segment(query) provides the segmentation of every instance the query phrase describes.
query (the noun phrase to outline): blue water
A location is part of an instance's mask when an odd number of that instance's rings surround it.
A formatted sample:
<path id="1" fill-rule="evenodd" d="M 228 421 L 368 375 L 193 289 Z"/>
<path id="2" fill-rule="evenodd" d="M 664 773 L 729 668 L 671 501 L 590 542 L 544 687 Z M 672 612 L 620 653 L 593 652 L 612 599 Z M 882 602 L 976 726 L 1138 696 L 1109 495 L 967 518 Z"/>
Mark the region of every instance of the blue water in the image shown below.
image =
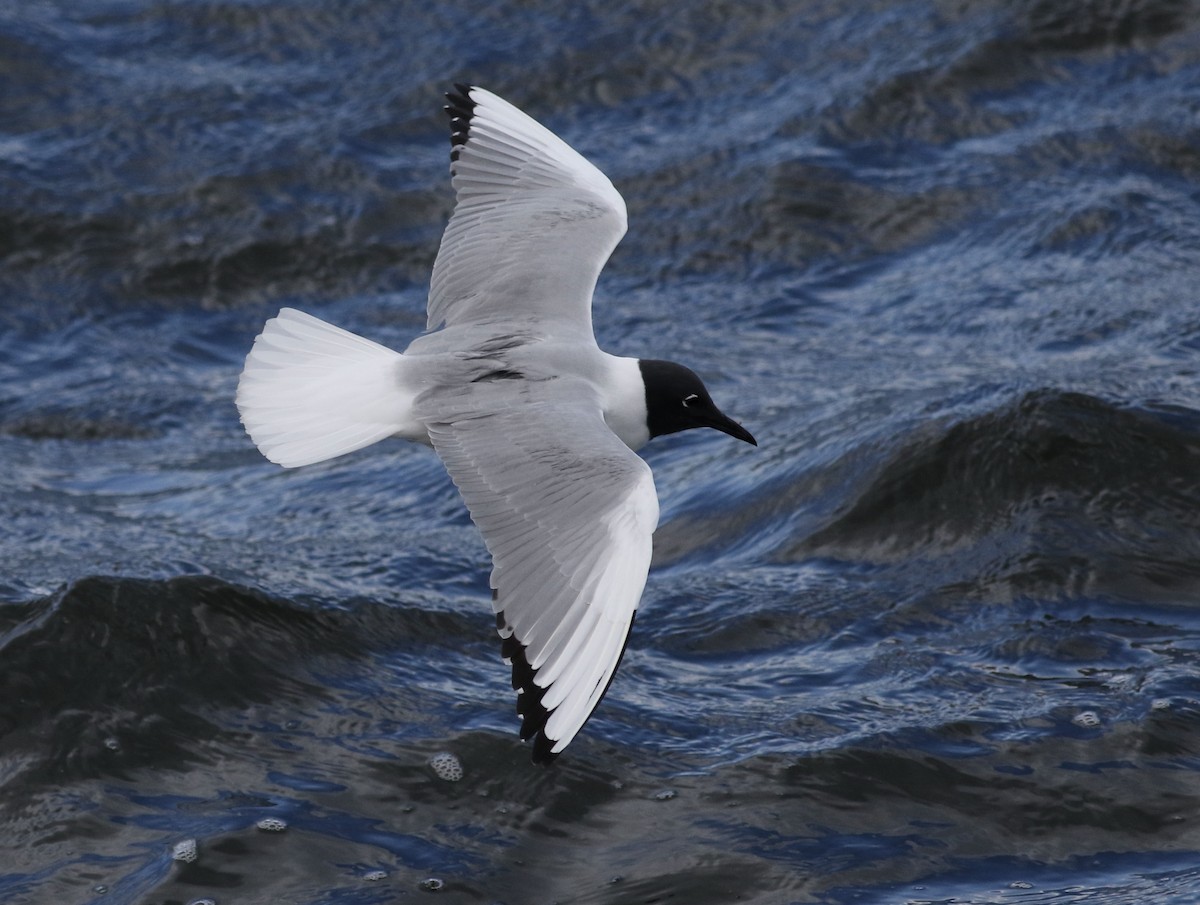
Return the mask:
<path id="1" fill-rule="evenodd" d="M 420 899 L 490 903 L 1192 903 L 1200 897 L 1200 18 L 1186 0 L 1068 0 L 652 4 L 210 2 L 0 3 L 0 902 L 9 903 L 387 903 Z M 488 601 L 486 551 L 435 455 L 394 441 L 324 464 L 287 472 L 263 460 L 241 430 L 232 400 L 240 364 L 265 319 L 289 304 L 401 349 L 423 328 L 427 275 L 452 201 L 441 94 L 455 80 L 486 85 L 544 121 L 606 171 L 628 201 L 631 228 L 600 281 L 595 332 L 610 352 L 686 361 L 761 444 L 757 451 L 707 431 L 664 438 L 646 448 L 663 503 L 654 564 L 625 661 L 597 715 L 551 770 L 533 767 L 521 742 Z M 457 756 L 465 777 L 444 782 L 428 764 L 438 751 Z M 195 861 L 171 857 L 194 839 Z"/>

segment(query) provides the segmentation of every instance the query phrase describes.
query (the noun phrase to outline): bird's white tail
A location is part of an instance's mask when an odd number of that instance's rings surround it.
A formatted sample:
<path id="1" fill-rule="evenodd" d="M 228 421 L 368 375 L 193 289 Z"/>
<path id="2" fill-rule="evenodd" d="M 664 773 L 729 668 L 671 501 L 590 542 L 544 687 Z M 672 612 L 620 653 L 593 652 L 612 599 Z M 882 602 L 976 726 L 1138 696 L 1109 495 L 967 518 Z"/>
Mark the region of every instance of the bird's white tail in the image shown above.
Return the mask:
<path id="1" fill-rule="evenodd" d="M 401 354 L 300 311 L 286 307 L 266 323 L 246 359 L 235 399 L 248 434 L 266 458 L 287 468 L 320 462 L 364 447 L 409 427 L 411 401 L 400 383 Z"/>

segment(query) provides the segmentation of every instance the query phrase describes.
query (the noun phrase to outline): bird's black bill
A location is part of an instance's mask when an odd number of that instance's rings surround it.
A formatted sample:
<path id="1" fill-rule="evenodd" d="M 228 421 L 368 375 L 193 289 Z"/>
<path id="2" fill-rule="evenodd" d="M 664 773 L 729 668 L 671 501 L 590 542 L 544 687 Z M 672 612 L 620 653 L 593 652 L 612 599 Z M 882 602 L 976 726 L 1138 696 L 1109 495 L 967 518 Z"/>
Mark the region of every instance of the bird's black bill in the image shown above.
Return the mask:
<path id="1" fill-rule="evenodd" d="M 757 442 L 751 433 L 739 424 L 718 411 L 707 425 L 717 430 L 757 447 Z"/>

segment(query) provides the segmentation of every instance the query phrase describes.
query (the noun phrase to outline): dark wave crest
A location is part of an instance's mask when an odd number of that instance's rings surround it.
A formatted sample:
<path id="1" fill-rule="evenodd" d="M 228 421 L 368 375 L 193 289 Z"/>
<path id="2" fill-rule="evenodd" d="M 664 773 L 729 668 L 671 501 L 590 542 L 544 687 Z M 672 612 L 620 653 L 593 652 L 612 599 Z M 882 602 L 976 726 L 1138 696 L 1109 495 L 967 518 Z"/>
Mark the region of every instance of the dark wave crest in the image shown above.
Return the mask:
<path id="1" fill-rule="evenodd" d="M 314 657 L 336 662 L 400 644 L 428 642 L 469 635 L 476 627 L 448 614 L 362 602 L 347 610 L 318 610 L 208 577 L 190 576 L 161 581 L 110 577 L 87 577 L 44 599 L 0 610 L 0 751 L 33 754 L 34 778 L 124 771 L 152 762 L 158 766 L 180 765 L 202 756 L 202 743 L 224 733 L 218 714 L 286 696 L 312 698 L 326 695 L 324 684 L 311 678 Z"/>
<path id="2" fill-rule="evenodd" d="M 298 657 L 320 646 L 320 639 L 335 629 L 328 618 L 209 578 L 186 577 L 163 581 L 90 577 L 71 584 L 53 596 L 4 613 L 9 621 L 0 646 L 5 669 L 0 674 L 0 736 L 6 749 L 23 748 L 39 754 L 39 771 L 48 775 L 100 773 L 118 749 L 123 769 L 138 765 L 139 752 L 161 764 L 182 763 L 196 756 L 199 743 L 220 731 L 205 715 L 220 707 L 239 707 L 289 691 L 316 694 L 319 690 L 290 674 Z"/>
<path id="3" fill-rule="evenodd" d="M 1123 596 L 1192 598 L 1200 591 L 1200 424 L 1195 413 L 1154 411 L 1121 406 L 1079 393 L 1044 390 L 1029 393 L 1005 407 L 959 423 L 925 428 L 889 456 L 844 511 L 786 552 L 787 557 L 819 556 L 887 563 L 914 556 L 987 555 L 994 563 L 982 573 L 994 582 L 1004 573 L 1013 580 Z"/>

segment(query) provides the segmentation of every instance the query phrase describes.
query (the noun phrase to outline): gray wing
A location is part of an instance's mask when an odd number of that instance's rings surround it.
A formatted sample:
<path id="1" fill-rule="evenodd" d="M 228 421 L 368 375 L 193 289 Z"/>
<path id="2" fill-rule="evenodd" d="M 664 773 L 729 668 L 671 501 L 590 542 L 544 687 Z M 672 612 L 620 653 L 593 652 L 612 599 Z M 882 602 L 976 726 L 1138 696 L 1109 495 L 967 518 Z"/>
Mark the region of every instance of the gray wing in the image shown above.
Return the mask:
<path id="1" fill-rule="evenodd" d="M 552 324 L 556 334 L 592 338 L 591 300 L 598 274 L 627 228 L 626 204 L 606 176 L 559 138 L 512 105 L 482 88 L 459 86 L 460 95 L 448 95 L 452 120 L 452 183 L 456 192 L 456 206 L 443 238 L 433 269 L 428 307 L 428 329 L 463 324 Z"/>
<path id="2" fill-rule="evenodd" d="M 490 414 L 470 415 L 429 426 L 432 443 L 459 489 L 493 557 L 493 599 L 505 657 L 511 661 L 524 741 L 534 737 L 534 760 L 550 760 L 570 742 L 599 703 L 619 663 L 647 575 L 659 508 L 650 468 L 605 425 L 597 406 L 527 401 Z"/>

